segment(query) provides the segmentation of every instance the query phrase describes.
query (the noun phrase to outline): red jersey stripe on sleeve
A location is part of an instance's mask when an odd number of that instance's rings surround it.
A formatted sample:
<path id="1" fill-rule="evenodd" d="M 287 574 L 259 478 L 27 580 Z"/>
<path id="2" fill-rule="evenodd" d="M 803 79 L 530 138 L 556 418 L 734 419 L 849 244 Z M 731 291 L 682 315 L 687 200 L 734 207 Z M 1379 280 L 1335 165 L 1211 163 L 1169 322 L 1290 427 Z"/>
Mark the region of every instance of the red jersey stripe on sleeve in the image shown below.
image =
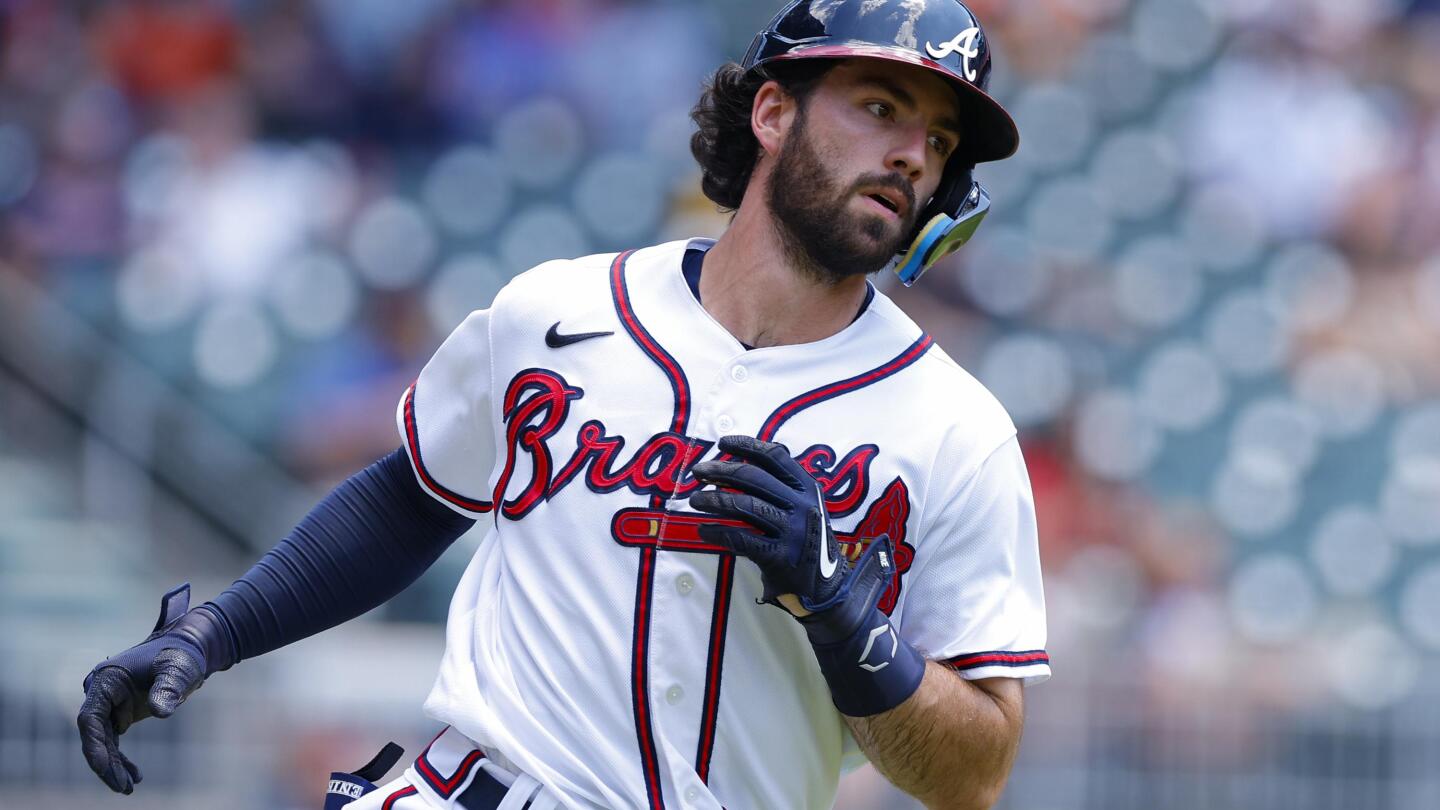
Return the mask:
<path id="1" fill-rule="evenodd" d="M 945 659 L 940 662 L 958 671 L 994 666 L 1019 667 L 1038 665 L 1047 665 L 1051 662 L 1045 650 L 1015 651 L 992 651 L 967 654 Z"/>

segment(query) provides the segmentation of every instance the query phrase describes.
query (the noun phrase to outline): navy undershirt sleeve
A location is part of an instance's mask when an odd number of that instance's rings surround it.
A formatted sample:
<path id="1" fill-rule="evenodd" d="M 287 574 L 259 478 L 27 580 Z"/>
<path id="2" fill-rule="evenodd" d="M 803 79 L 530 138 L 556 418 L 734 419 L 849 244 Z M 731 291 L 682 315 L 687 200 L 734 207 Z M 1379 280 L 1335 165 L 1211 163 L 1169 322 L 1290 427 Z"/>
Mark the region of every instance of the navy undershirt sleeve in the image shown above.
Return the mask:
<path id="1" fill-rule="evenodd" d="M 352 619 L 381 604 L 415 581 L 475 521 L 456 513 L 426 494 L 417 482 L 403 449 L 398 449 L 342 483 L 326 497 L 280 543 L 218 597 L 195 610 L 211 612 L 218 621 L 213 638 L 206 639 L 207 671 L 220 671 L 241 660 L 265 653 Z"/>

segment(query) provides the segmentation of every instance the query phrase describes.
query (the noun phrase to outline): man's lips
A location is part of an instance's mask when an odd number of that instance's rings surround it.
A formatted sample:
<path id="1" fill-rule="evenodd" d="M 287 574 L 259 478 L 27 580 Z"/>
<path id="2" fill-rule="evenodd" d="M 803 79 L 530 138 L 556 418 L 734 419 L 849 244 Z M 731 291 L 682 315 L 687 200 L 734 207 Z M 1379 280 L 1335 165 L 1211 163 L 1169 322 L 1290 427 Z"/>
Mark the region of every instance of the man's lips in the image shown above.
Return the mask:
<path id="1" fill-rule="evenodd" d="M 898 219 L 904 216 L 908 209 L 908 201 L 903 193 L 891 189 L 870 189 L 861 192 L 861 196 L 867 200 L 872 206 Z"/>

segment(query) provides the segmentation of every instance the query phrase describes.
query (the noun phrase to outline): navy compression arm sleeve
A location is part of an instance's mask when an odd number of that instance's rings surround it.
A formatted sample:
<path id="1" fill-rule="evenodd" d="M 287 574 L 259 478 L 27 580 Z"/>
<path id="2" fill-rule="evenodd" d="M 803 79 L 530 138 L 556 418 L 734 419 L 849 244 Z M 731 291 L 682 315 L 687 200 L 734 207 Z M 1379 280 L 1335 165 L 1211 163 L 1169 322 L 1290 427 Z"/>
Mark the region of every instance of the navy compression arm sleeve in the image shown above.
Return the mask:
<path id="1" fill-rule="evenodd" d="M 265 653 L 352 619 L 387 601 L 414 581 L 475 521 L 454 512 L 425 493 L 416 480 L 403 449 L 398 449 L 342 483 L 309 512 L 299 525 L 259 562 L 218 597 L 194 610 L 186 623 L 207 654 L 207 673 L 222 670 L 241 660 Z"/>

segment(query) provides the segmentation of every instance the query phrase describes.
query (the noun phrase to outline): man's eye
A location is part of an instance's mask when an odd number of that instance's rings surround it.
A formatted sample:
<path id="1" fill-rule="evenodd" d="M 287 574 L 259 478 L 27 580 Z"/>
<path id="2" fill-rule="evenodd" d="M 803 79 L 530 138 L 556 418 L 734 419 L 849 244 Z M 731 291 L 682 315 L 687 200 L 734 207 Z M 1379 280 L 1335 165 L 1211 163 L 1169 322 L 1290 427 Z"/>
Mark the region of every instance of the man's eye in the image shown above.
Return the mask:
<path id="1" fill-rule="evenodd" d="M 932 136 L 930 139 L 931 145 L 941 157 L 948 156 L 952 148 L 951 144 L 946 138 L 939 136 Z"/>
<path id="2" fill-rule="evenodd" d="M 871 102 L 866 105 L 870 112 L 880 118 L 886 118 L 890 117 L 892 111 L 889 105 L 879 102 Z"/>

